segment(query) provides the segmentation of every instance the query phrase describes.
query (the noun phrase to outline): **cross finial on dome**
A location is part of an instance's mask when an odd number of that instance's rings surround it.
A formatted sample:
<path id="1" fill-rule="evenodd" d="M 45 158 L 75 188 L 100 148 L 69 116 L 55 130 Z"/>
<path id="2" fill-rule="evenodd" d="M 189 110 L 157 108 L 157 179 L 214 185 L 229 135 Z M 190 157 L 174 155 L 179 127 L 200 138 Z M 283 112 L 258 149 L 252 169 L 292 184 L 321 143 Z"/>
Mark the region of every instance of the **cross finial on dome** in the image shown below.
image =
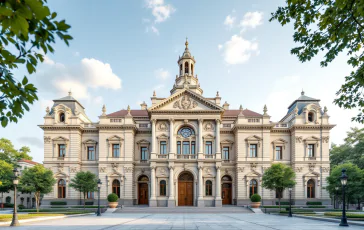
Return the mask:
<path id="1" fill-rule="evenodd" d="M 68 93 L 69 96 L 72 96 L 72 93 L 71 88 Z"/>
<path id="2" fill-rule="evenodd" d="M 305 93 L 303 90 L 303 88 L 301 93 L 302 97 Z"/>
<path id="3" fill-rule="evenodd" d="M 188 38 L 186 36 L 186 41 L 185 44 L 187 50 L 188 48 L 188 43 L 189 45 L 188 40 Z"/>

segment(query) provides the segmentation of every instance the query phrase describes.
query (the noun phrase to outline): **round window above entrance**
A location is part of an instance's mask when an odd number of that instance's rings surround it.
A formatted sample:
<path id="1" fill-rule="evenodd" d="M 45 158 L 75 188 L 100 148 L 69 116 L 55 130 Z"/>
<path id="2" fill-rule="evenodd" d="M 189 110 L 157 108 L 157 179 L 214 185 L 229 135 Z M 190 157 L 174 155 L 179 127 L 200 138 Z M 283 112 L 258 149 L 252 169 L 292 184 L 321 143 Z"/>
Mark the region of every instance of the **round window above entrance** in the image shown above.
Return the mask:
<path id="1" fill-rule="evenodd" d="M 195 135 L 194 130 L 189 127 L 182 127 L 178 132 L 177 134 L 183 136 L 181 137 L 187 138 L 193 135 Z"/>

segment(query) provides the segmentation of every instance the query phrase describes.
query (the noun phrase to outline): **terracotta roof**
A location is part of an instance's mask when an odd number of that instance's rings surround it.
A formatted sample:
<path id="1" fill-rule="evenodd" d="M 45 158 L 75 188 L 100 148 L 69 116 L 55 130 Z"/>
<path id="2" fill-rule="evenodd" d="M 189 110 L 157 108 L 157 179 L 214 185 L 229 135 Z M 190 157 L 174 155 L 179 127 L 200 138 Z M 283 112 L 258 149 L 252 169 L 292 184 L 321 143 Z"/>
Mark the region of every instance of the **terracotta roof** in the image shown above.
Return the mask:
<path id="1" fill-rule="evenodd" d="M 246 109 L 243 110 L 243 115 L 249 117 L 261 117 L 262 115 L 253 111 Z M 240 110 L 225 110 L 224 114 L 222 115 L 225 117 L 234 116 L 238 116 L 240 114 Z"/>
<path id="2" fill-rule="evenodd" d="M 132 110 L 130 111 L 132 116 L 140 117 L 143 116 L 148 116 L 148 111 L 146 110 Z M 119 117 L 126 116 L 128 112 L 127 110 L 119 110 L 119 111 L 106 115 L 109 117 Z"/>
<path id="3" fill-rule="evenodd" d="M 23 162 L 35 165 L 40 164 L 40 163 L 29 160 L 23 159 L 22 159 L 17 162 Z"/>

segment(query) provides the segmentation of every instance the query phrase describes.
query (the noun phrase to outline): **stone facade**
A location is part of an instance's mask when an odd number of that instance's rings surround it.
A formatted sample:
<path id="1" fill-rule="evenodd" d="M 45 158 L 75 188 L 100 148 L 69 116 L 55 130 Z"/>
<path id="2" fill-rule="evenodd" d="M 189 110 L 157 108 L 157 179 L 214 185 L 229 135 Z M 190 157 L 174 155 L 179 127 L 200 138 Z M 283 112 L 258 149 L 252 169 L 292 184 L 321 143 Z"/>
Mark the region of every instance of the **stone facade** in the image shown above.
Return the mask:
<path id="1" fill-rule="evenodd" d="M 263 189 L 261 185 L 261 179 L 264 172 L 273 163 L 280 162 L 291 166 L 295 171 L 297 184 L 293 189 L 292 197 L 297 204 L 302 204 L 309 200 L 330 202 L 329 194 L 325 190 L 326 178 L 329 174 L 329 144 L 330 130 L 335 126 L 330 123 L 326 108 L 322 109 L 318 99 L 308 97 L 303 94 L 290 105 L 287 114 L 278 122 L 271 122 L 266 105 L 261 114 L 245 109 L 230 109 L 227 101 L 222 105 L 219 93 L 209 98 L 202 96 L 203 92 L 198 77 L 194 72 L 195 60 L 189 50 L 186 41 L 186 49 L 178 61 L 179 72 L 168 98 L 158 98 L 155 91 L 151 99 L 151 107 L 142 102 L 140 110 L 122 110 L 108 114 L 104 105 L 98 122 L 89 121 L 82 105 L 71 95 L 54 101 L 52 109 L 47 108 L 44 124 L 39 126 L 44 130 L 44 165 L 53 171 L 56 178 L 65 182 L 65 189 L 54 186 L 54 191 L 44 197 L 43 202 L 64 199 L 70 204 L 78 204 L 80 194 L 68 186 L 70 180 L 79 170 L 88 170 L 98 175 L 102 182 L 100 197 L 104 200 L 109 193 L 116 192 L 120 197 L 119 203 L 125 205 L 147 204 L 151 206 L 166 206 L 171 207 L 184 205 L 205 206 L 220 206 L 224 204 L 246 205 L 250 203 L 249 198 L 252 193 L 261 194 L 264 204 L 273 204 L 277 198 L 275 192 Z M 283 199 L 289 198 L 286 190 L 283 194 Z"/>

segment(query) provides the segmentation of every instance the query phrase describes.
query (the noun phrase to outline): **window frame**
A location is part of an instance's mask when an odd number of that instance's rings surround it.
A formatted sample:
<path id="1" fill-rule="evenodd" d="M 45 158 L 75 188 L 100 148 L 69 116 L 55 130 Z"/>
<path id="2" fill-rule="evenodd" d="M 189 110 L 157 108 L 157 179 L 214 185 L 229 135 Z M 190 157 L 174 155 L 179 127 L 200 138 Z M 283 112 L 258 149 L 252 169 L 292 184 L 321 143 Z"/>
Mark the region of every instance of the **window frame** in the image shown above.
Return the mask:
<path id="1" fill-rule="evenodd" d="M 117 195 L 120 200 L 121 194 L 120 195 L 121 190 L 120 189 L 121 185 L 120 181 L 118 179 L 114 179 L 112 182 L 112 193 L 114 193 Z M 117 184 L 115 183 L 114 185 L 114 182 L 117 182 Z M 114 188 L 115 188 L 115 192 L 114 192 Z"/>
<path id="2" fill-rule="evenodd" d="M 211 180 L 206 180 L 205 183 L 205 196 L 212 196 L 212 192 L 213 186 L 211 185 L 213 185 Z"/>
<path id="3" fill-rule="evenodd" d="M 87 146 L 87 160 L 92 161 L 96 160 L 95 147 L 93 146 Z M 92 148 L 91 152 L 93 157 L 91 159 L 90 154 L 90 149 Z"/>
<path id="4" fill-rule="evenodd" d="M 283 146 L 275 146 L 275 160 L 283 160 Z"/>
<path id="5" fill-rule="evenodd" d="M 308 144 L 307 147 L 307 155 L 310 159 L 311 158 L 315 157 L 315 144 Z M 310 148 L 311 147 L 313 148 Z M 311 150 L 313 151 L 310 151 Z M 311 153 L 313 154 L 310 154 Z"/>
<path id="6" fill-rule="evenodd" d="M 230 147 L 228 146 L 223 146 L 222 150 L 223 156 L 223 160 L 230 160 Z M 228 157 L 226 159 L 226 152 L 227 154 Z"/>
<path id="7" fill-rule="evenodd" d="M 159 184 L 160 185 L 159 190 L 160 190 L 159 193 L 160 196 L 167 196 L 167 184 L 166 180 L 162 179 Z"/>
<path id="8" fill-rule="evenodd" d="M 258 156 L 258 144 L 252 143 L 253 144 L 249 144 L 249 157 L 253 158 L 257 158 Z M 253 152 L 252 154 L 252 150 L 256 150 Z M 255 146 L 253 149 L 252 146 Z"/>
<path id="9" fill-rule="evenodd" d="M 113 143 L 111 147 L 112 147 L 112 158 L 120 158 L 120 144 L 117 144 Z M 115 150 L 118 150 L 118 154 L 116 157 L 115 154 Z M 118 148 L 115 148 L 115 146 L 118 146 Z"/>
<path id="10" fill-rule="evenodd" d="M 212 155 L 212 148 L 213 142 L 211 141 L 205 141 L 205 154 L 208 155 Z"/>
<path id="11" fill-rule="evenodd" d="M 57 183 L 57 190 L 58 194 L 57 195 L 59 199 L 65 199 L 66 197 L 66 181 L 63 179 L 59 179 Z"/>
<path id="12" fill-rule="evenodd" d="M 141 153 L 140 151 L 141 155 L 140 156 L 141 161 L 147 161 L 149 158 L 149 154 L 148 147 L 144 146 L 141 146 L 140 149 Z M 145 156 L 145 158 L 142 157 Z"/>
<path id="13" fill-rule="evenodd" d="M 161 141 L 159 142 L 160 144 L 160 154 L 167 154 L 167 141 Z"/>
<path id="14" fill-rule="evenodd" d="M 249 185 L 249 199 L 252 195 L 257 194 L 258 194 L 258 181 L 255 179 L 251 179 Z M 255 183 L 252 182 L 255 181 Z"/>
<path id="15" fill-rule="evenodd" d="M 181 141 L 177 141 L 177 154 L 181 154 L 181 150 L 182 142 Z"/>
<path id="16" fill-rule="evenodd" d="M 190 141 L 183 141 L 182 144 L 182 155 L 190 155 L 191 146 L 190 143 L 191 145 Z"/>
<path id="17" fill-rule="evenodd" d="M 66 144 L 58 144 L 58 157 L 63 158 L 65 157 L 66 153 Z M 61 154 L 62 152 L 63 154 L 63 155 Z"/>

